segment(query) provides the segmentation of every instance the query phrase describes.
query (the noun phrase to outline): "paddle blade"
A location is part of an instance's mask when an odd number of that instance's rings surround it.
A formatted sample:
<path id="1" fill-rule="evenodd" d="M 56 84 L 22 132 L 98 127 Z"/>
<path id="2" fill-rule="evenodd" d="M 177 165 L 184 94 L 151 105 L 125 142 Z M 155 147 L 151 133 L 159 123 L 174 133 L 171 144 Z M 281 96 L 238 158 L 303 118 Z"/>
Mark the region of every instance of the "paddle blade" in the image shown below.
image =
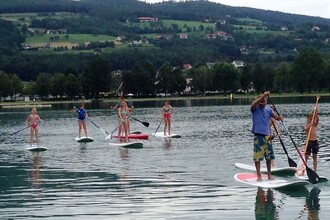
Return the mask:
<path id="1" fill-rule="evenodd" d="M 297 167 L 297 165 L 295 161 L 293 161 L 289 156 L 288 158 L 288 162 L 290 167 Z"/>
<path id="2" fill-rule="evenodd" d="M 306 170 L 309 182 L 313 183 L 311 184 L 316 184 L 320 182 L 320 180 L 318 174 L 308 167 L 306 165 Z"/>
<path id="3" fill-rule="evenodd" d="M 142 122 L 143 125 L 147 127 L 149 127 L 149 123 L 147 122 Z"/>

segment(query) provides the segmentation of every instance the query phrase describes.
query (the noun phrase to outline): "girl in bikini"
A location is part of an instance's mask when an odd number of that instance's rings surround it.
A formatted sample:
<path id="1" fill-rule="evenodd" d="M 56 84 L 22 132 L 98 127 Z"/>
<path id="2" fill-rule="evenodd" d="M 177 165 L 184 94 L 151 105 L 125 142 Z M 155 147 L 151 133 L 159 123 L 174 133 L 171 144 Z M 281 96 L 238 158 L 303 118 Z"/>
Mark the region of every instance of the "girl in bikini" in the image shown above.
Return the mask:
<path id="1" fill-rule="evenodd" d="M 172 108 L 172 107 L 169 103 L 169 101 L 165 101 L 165 103 L 163 107 L 162 108 L 162 115 L 164 122 L 165 126 L 164 127 L 164 134 L 166 137 L 166 130 L 168 130 L 168 135 L 171 135 L 171 115 L 170 111 Z"/>
<path id="2" fill-rule="evenodd" d="M 39 147 L 38 129 L 38 122 L 42 122 L 43 121 L 36 112 L 37 112 L 37 110 L 34 106 L 31 111 L 31 114 L 29 114 L 25 122 L 26 127 L 30 127 L 30 145 L 31 147 L 33 142 L 33 138 L 35 135 L 37 146 Z"/>
<path id="3" fill-rule="evenodd" d="M 78 122 L 79 128 L 78 133 L 80 139 L 81 136 L 81 131 L 83 127 L 85 135 L 87 137 L 88 137 L 87 134 L 86 117 L 88 116 L 87 112 L 84 108 L 84 104 L 80 104 L 80 108 L 78 110 L 74 105 L 73 110 L 75 112 L 77 112 L 78 116 Z"/>
<path id="4" fill-rule="evenodd" d="M 118 116 L 121 123 L 118 130 L 118 142 L 121 142 L 121 138 L 120 137 L 122 132 L 124 133 L 125 137 L 125 142 L 128 143 L 128 133 L 129 133 L 128 129 L 129 123 L 128 119 L 130 110 L 127 106 L 127 103 L 125 102 L 121 102 L 121 104 L 117 111 L 118 111 Z"/>

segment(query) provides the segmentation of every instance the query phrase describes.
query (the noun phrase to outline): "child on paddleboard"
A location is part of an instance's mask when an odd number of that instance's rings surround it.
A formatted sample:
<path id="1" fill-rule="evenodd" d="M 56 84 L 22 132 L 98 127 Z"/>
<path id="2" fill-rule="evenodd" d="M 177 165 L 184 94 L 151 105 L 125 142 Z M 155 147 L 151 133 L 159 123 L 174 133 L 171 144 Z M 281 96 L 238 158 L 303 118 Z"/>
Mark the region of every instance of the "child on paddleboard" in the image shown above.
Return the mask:
<path id="1" fill-rule="evenodd" d="M 26 127 L 30 127 L 30 145 L 31 147 L 33 142 L 33 138 L 35 135 L 37 146 L 39 147 L 40 143 L 39 145 L 38 130 L 38 122 L 43 122 L 43 121 L 39 116 L 37 113 L 37 109 L 34 107 L 33 107 L 30 114 L 28 116 L 25 122 Z"/>
<path id="2" fill-rule="evenodd" d="M 164 134 L 166 137 L 166 130 L 168 131 L 168 135 L 171 135 L 171 115 L 170 111 L 172 108 L 172 107 L 169 102 L 170 101 L 165 101 L 164 106 L 162 108 L 162 115 L 164 122 Z"/>
<path id="3" fill-rule="evenodd" d="M 316 107 L 315 111 L 315 114 L 314 113 L 314 111 L 313 111 L 307 115 L 307 121 L 304 127 L 307 136 L 308 135 L 310 131 L 310 139 L 309 137 L 307 148 L 305 152 L 305 161 L 307 165 L 307 159 L 308 161 L 310 155 L 312 154 L 313 164 L 313 168 L 316 173 L 317 167 L 317 156 L 319 149 L 319 144 L 317 138 L 317 128 L 319 121 L 318 111 Z M 313 113 L 314 114 L 314 121 L 313 118 Z"/>
<path id="4" fill-rule="evenodd" d="M 87 134 L 86 117 L 88 116 L 87 112 L 84 108 L 84 104 L 80 104 L 80 106 L 78 110 L 74 105 L 73 110 L 75 112 L 77 112 L 78 116 L 78 124 L 79 128 L 78 133 L 80 139 L 81 137 L 81 131 L 83 127 L 86 138 L 87 136 L 88 138 Z"/>

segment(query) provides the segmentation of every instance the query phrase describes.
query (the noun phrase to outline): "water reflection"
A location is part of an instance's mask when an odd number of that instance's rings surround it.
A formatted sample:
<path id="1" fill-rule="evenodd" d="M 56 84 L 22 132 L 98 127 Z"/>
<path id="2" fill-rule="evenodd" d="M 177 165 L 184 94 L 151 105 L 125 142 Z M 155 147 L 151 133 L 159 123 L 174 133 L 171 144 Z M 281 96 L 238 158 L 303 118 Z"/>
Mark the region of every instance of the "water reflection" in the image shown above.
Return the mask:
<path id="1" fill-rule="evenodd" d="M 270 188 L 266 191 L 263 189 L 259 187 L 257 191 L 257 193 L 255 205 L 255 218 L 256 220 L 273 219 L 277 219 L 278 217 L 276 209 L 276 206 L 273 201 L 274 201 L 274 197 L 273 192 Z"/>
<path id="2" fill-rule="evenodd" d="M 305 208 L 307 209 L 308 215 L 308 219 L 311 220 L 318 220 L 319 218 L 319 209 L 320 211 L 319 197 L 320 189 L 319 189 L 316 187 L 314 187 L 310 192 L 308 197 L 306 197 L 306 203 Z"/>
<path id="3" fill-rule="evenodd" d="M 172 142 L 171 138 L 164 138 L 163 147 L 165 149 L 170 149 L 172 146 Z"/>
<path id="4" fill-rule="evenodd" d="M 41 155 L 40 157 L 39 153 L 37 153 L 33 155 L 32 162 L 31 178 L 32 177 L 31 183 L 33 188 L 40 188 L 40 169 Z"/>

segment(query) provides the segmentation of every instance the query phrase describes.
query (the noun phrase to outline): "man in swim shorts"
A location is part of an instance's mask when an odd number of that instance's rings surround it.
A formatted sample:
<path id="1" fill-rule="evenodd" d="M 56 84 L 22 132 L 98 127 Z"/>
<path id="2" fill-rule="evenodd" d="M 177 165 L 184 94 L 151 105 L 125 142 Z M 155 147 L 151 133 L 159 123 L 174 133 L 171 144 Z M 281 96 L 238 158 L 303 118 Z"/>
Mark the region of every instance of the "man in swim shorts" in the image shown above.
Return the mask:
<path id="1" fill-rule="evenodd" d="M 253 124 L 252 128 L 252 132 L 254 136 L 253 161 L 254 160 L 257 173 L 257 180 L 261 181 L 262 179 L 260 171 L 260 163 L 265 157 L 267 167 L 267 171 L 268 179 L 270 180 L 274 179 L 271 174 L 271 160 L 275 159 L 272 145 L 270 139 L 270 131 L 269 122 L 271 118 L 282 121 L 283 117 L 276 114 L 267 104 L 267 99 L 270 93 L 267 91 L 262 94 L 262 95 L 258 97 L 253 101 L 251 105 L 252 121 Z"/>

